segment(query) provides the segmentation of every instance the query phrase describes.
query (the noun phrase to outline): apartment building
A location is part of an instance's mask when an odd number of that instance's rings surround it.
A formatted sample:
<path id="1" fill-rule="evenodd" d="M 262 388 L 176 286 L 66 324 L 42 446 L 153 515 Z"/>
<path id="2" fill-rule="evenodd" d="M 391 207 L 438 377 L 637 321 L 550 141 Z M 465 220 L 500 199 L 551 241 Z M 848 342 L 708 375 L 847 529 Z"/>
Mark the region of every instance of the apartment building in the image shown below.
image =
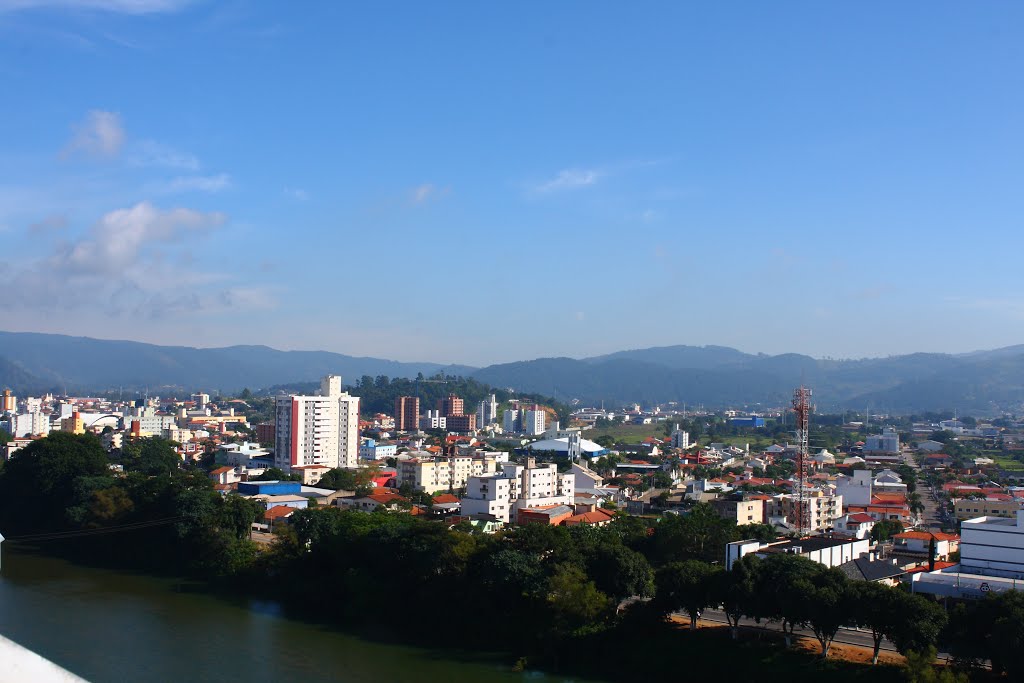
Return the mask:
<path id="1" fill-rule="evenodd" d="M 476 415 L 478 427 L 483 428 L 497 421 L 497 414 L 498 404 L 496 400 L 496 396 L 493 394 L 481 401 L 478 406 Z"/>
<path id="2" fill-rule="evenodd" d="M 554 462 L 537 466 L 534 458 L 528 458 L 526 464 L 504 463 L 500 472 L 484 476 L 472 476 L 468 479 L 466 496 L 461 501 L 463 515 L 489 514 L 507 523 L 511 521 L 518 510 L 559 505 L 573 505 L 575 493 L 573 473 L 559 473 Z"/>
<path id="3" fill-rule="evenodd" d="M 793 526 L 811 531 L 822 531 L 833 528 L 837 519 L 842 516 L 843 504 L 843 498 L 839 495 L 831 495 L 819 490 L 807 492 L 804 497 L 802 509 L 799 496 L 792 494 L 784 494 L 773 498 L 771 502 L 772 516 L 783 516 Z"/>
<path id="4" fill-rule="evenodd" d="M 476 419 L 477 417 L 474 413 L 469 415 L 449 415 L 445 418 L 446 422 L 446 429 L 451 432 L 466 434 L 470 434 L 476 431 L 477 424 Z"/>
<path id="5" fill-rule="evenodd" d="M 1016 518 L 1018 512 L 1022 510 L 1022 501 L 1007 496 L 1003 498 L 967 498 L 956 500 L 954 508 L 956 518 L 961 521 L 980 517 Z"/>
<path id="6" fill-rule="evenodd" d="M 329 375 L 322 379 L 319 395 L 307 396 L 294 395 L 278 397 L 276 402 L 275 441 L 275 466 L 287 472 L 294 466 L 323 465 L 332 468 L 338 467 L 355 468 L 358 464 L 359 434 L 358 426 L 359 408 L 359 398 L 342 391 L 341 376 Z"/>
<path id="7" fill-rule="evenodd" d="M 447 457 L 433 457 L 426 453 L 425 456 L 397 462 L 397 478 L 399 486 L 407 483 L 417 489 L 430 493 L 441 491 L 458 490 L 466 486 L 470 477 L 485 476 L 497 472 L 497 459 L 491 456 L 458 455 Z"/>
<path id="8" fill-rule="evenodd" d="M 463 399 L 454 394 L 450 394 L 446 397 L 438 401 L 438 409 L 441 414 L 446 417 L 465 414 Z"/>
<path id="9" fill-rule="evenodd" d="M 420 415 L 420 401 L 418 397 L 408 396 L 398 396 L 395 401 L 394 417 L 395 421 L 395 429 L 399 431 L 410 432 L 415 432 L 419 429 Z"/>
<path id="10" fill-rule="evenodd" d="M 538 405 L 534 404 L 531 409 L 524 411 L 522 415 L 522 433 L 532 436 L 543 434 L 546 428 L 546 412 L 541 409 Z"/>

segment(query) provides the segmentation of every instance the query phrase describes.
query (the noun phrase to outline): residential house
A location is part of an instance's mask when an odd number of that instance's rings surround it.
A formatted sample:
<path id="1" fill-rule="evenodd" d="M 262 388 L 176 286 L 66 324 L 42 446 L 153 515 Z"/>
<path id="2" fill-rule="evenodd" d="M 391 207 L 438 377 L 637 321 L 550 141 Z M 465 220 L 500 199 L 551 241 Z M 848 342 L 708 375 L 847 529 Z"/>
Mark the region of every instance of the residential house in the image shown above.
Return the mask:
<path id="1" fill-rule="evenodd" d="M 589 511 L 580 513 L 562 520 L 561 525 L 568 526 L 584 525 L 601 527 L 609 524 L 613 518 L 615 513 L 609 510 L 598 508 Z"/>
<path id="2" fill-rule="evenodd" d="M 930 559 L 946 561 L 952 554 L 958 551 L 960 543 L 960 537 L 955 534 L 923 531 L 906 531 L 893 536 L 893 553 L 899 555 L 928 561 L 930 549 L 934 546 L 934 555 Z"/>
<path id="3" fill-rule="evenodd" d="M 740 526 L 748 524 L 760 524 L 765 522 L 765 506 L 763 500 L 747 500 L 717 499 L 710 502 L 711 505 L 722 518 L 733 520 Z"/>
<path id="4" fill-rule="evenodd" d="M 516 521 L 518 524 L 539 523 L 554 526 L 560 525 L 563 521 L 572 517 L 574 512 L 571 506 L 565 505 L 553 505 L 548 506 L 529 508 L 521 508 L 517 510 Z"/>
<path id="5" fill-rule="evenodd" d="M 883 559 L 878 557 L 873 553 L 868 553 L 868 555 L 856 558 L 839 566 L 839 567 L 850 580 L 868 581 L 894 587 L 899 585 L 901 577 L 908 572 L 899 563 L 897 558 L 889 558 Z"/>
<path id="6" fill-rule="evenodd" d="M 838 533 L 843 533 L 859 539 L 868 539 L 877 520 L 869 514 L 865 512 L 863 513 L 849 513 L 839 518 L 835 521 L 834 530 Z"/>

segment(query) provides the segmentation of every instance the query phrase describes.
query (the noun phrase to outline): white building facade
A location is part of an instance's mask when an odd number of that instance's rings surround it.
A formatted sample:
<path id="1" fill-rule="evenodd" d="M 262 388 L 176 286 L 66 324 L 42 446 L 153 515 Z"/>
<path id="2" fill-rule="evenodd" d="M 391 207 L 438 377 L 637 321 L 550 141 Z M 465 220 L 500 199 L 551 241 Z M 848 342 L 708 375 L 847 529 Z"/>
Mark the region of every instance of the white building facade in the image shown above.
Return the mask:
<path id="1" fill-rule="evenodd" d="M 503 464 L 501 471 L 490 476 L 471 476 L 467 483 L 467 492 L 461 503 L 462 515 L 490 514 L 507 523 L 512 520 L 515 510 L 556 505 L 573 505 L 575 496 L 574 473 L 559 474 L 554 463 L 537 466 L 533 458 L 528 458 L 526 465 L 511 463 Z"/>
<path id="2" fill-rule="evenodd" d="M 961 523 L 960 560 L 962 571 L 968 573 L 997 576 L 1014 579 L 1024 579 L 1024 510 L 1020 510 L 1013 519 L 987 516 L 966 520 Z"/>
<path id="3" fill-rule="evenodd" d="M 496 396 L 493 394 L 481 401 L 478 406 L 477 413 L 477 424 L 478 428 L 482 428 L 497 421 L 498 417 L 497 412 L 498 408 L 498 404 L 496 400 Z"/>
<path id="4" fill-rule="evenodd" d="M 329 467 L 354 468 L 358 466 L 359 439 L 359 398 L 341 390 L 341 377 L 332 375 L 323 378 L 319 396 L 281 396 L 276 400 L 276 419 L 275 466 L 287 472 L 294 466 L 321 465 Z"/>

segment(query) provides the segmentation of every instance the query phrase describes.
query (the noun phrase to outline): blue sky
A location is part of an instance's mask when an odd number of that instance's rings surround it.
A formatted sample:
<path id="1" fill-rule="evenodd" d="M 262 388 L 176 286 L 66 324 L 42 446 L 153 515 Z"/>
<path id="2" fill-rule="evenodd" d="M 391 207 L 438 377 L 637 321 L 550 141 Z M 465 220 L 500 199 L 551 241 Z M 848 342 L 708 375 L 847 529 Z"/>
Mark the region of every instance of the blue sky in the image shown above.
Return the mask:
<path id="1" fill-rule="evenodd" d="M 965 351 L 1024 342 L 1024 281 L 1018 255 L 1024 252 L 1024 7 L 1018 3 L 771 3 L 471 2 L 246 3 L 163 0 L 0 0 L 0 240 L 2 328 L 201 346 L 256 344 L 413 360 L 483 364 L 544 356 L 583 356 L 667 344 L 723 344 L 754 352 L 860 357 L 919 351 Z"/>

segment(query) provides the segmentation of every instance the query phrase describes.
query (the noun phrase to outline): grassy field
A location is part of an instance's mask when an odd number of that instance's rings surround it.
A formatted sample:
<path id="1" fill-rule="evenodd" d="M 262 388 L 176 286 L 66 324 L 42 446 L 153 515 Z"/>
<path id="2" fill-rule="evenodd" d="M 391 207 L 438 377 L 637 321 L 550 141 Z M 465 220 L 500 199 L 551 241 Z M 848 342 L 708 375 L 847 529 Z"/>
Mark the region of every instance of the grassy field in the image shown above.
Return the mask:
<path id="1" fill-rule="evenodd" d="M 981 454 L 985 457 L 989 457 L 993 459 L 1000 468 L 1007 470 L 1024 470 L 1024 464 L 1007 456 L 999 454 L 998 452 L 988 452 Z"/>
<path id="2" fill-rule="evenodd" d="M 615 425 L 610 427 L 589 429 L 584 432 L 583 437 L 592 441 L 599 437 L 606 435 L 610 436 L 615 442 L 633 444 L 642 442 L 645 438 L 652 437 L 660 439 L 666 438 L 663 423 L 647 425 Z"/>

